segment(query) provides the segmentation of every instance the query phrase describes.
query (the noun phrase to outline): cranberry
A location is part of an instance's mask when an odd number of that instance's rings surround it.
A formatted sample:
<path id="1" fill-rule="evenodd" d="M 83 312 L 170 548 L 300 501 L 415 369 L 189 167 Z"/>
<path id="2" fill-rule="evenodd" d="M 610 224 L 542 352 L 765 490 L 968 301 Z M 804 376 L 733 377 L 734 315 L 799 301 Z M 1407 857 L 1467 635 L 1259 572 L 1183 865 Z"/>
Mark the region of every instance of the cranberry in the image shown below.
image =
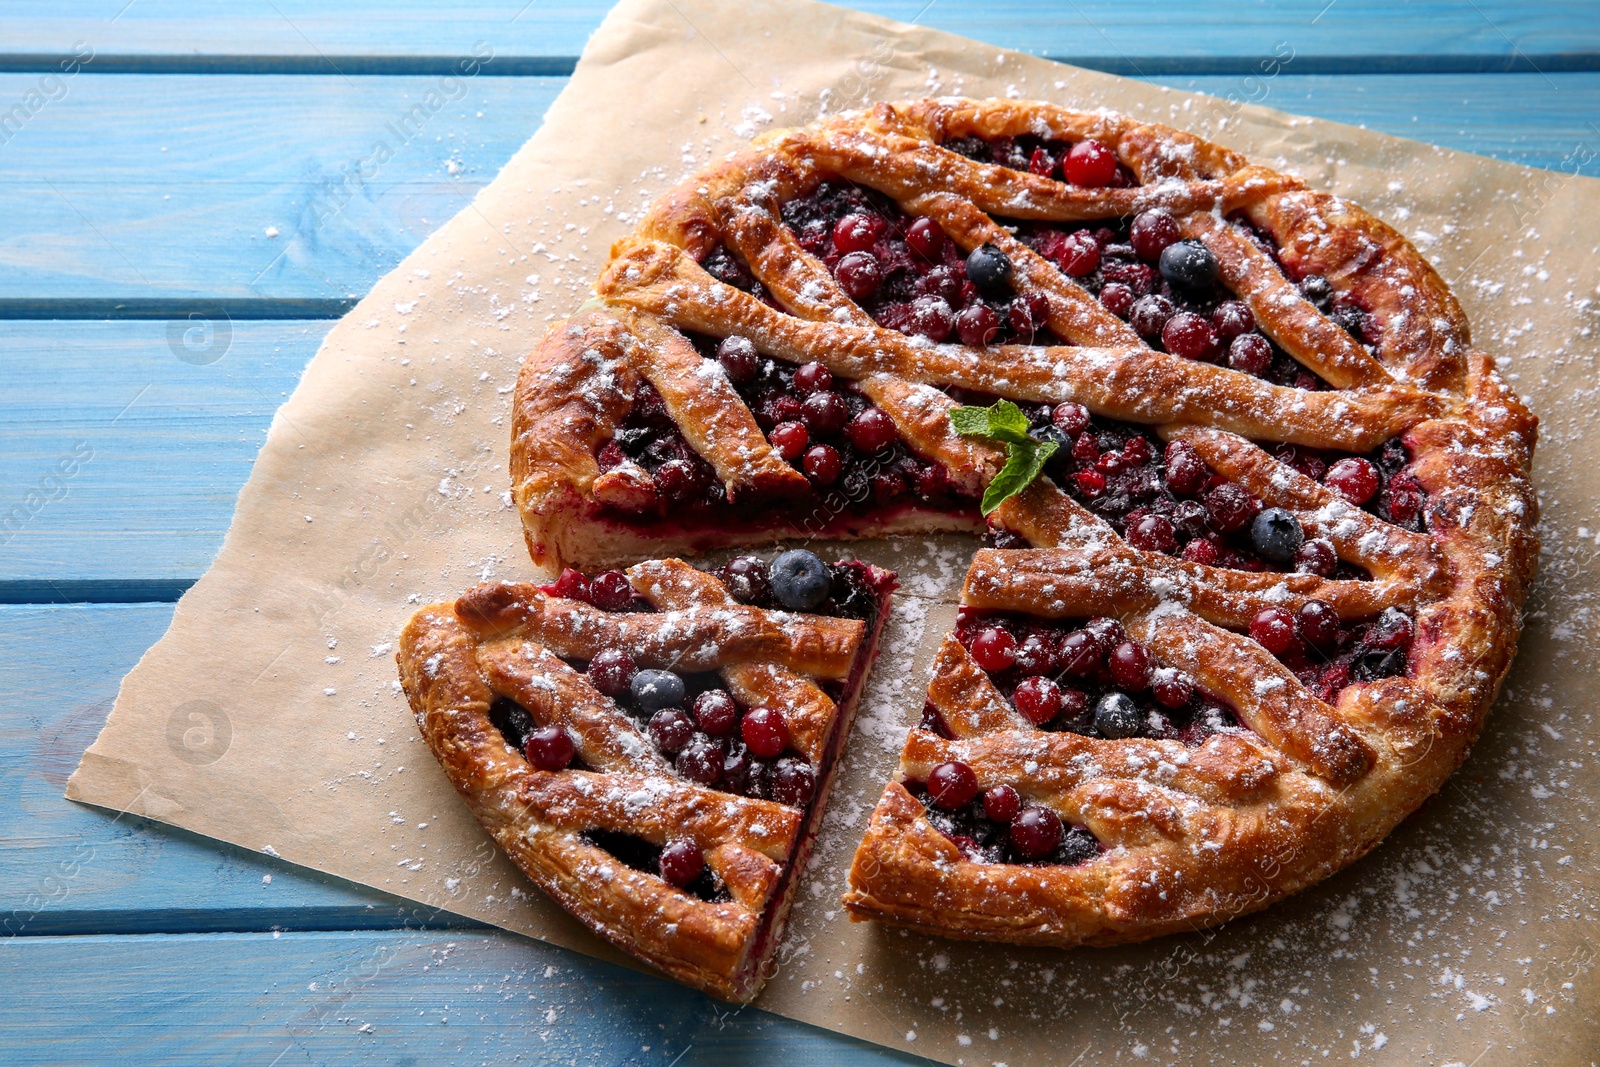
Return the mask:
<path id="1" fill-rule="evenodd" d="M 1220 559 L 1220 551 L 1213 542 L 1199 537 L 1186 543 L 1181 557 L 1186 561 L 1207 566 L 1217 566 Z"/>
<path id="2" fill-rule="evenodd" d="M 930 772 L 927 781 L 928 793 L 935 806 L 947 811 L 957 811 L 969 805 L 978 794 L 979 782 L 972 768 L 963 762 L 951 761 L 936 765 Z"/>
<path id="3" fill-rule="evenodd" d="M 954 308 L 962 305 L 963 281 L 950 266 L 939 266 L 931 269 L 917 281 L 916 286 L 918 292 L 924 295 L 941 297 Z"/>
<path id="4" fill-rule="evenodd" d="M 1045 177 L 1052 177 L 1057 161 L 1053 155 L 1042 147 L 1036 147 L 1029 158 L 1028 169 L 1030 173 Z"/>
<path id="5" fill-rule="evenodd" d="M 942 342 L 948 337 L 953 327 L 953 313 L 947 301 L 939 297 L 922 296 L 912 303 L 905 328 L 908 333 L 922 336 L 935 343 Z"/>
<path id="6" fill-rule="evenodd" d="M 1146 210 L 1134 218 L 1130 228 L 1130 243 L 1137 255 L 1149 262 L 1156 262 L 1165 248 L 1179 239 L 1181 235 L 1179 224 L 1173 215 L 1164 209 Z"/>
<path id="7" fill-rule="evenodd" d="M 1171 521 L 1160 515 L 1147 514 L 1127 527 L 1127 539 L 1130 545 L 1137 549 L 1162 553 L 1170 552 L 1176 545 L 1174 530 Z"/>
<path id="8" fill-rule="evenodd" d="M 1068 181 L 1075 185 L 1098 188 L 1111 184 L 1117 173 L 1118 160 L 1112 149 L 1099 141 L 1085 140 L 1072 145 L 1063 162 L 1063 170 Z"/>
<path id="9" fill-rule="evenodd" d="M 1297 612 L 1297 620 L 1300 633 L 1308 643 L 1320 647 L 1328 647 L 1334 644 L 1339 637 L 1340 621 L 1338 613 L 1332 606 L 1322 601 L 1313 599 L 1304 603 Z"/>
<path id="10" fill-rule="evenodd" d="M 1101 273 L 1106 282 L 1124 285 L 1137 297 L 1152 294 L 1158 276 L 1155 269 L 1146 263 L 1108 258 L 1102 262 Z"/>
<path id="11" fill-rule="evenodd" d="M 1082 465 L 1091 465 L 1099 459 L 1100 453 L 1100 448 L 1098 440 L 1093 433 L 1085 431 L 1079 433 L 1073 442 L 1071 452 L 1073 459 Z"/>
<path id="12" fill-rule="evenodd" d="M 982 802 L 985 816 L 992 821 L 1003 824 L 1010 823 L 1021 811 L 1021 798 L 1016 789 L 1009 785 L 998 785 L 984 792 Z"/>
<path id="13" fill-rule="evenodd" d="M 760 706 L 747 711 L 740 723 L 740 733 L 743 741 L 757 758 L 770 759 L 780 755 L 790 744 L 790 735 L 782 713 L 773 707 Z"/>
<path id="14" fill-rule="evenodd" d="M 1369 502 L 1379 489 L 1379 475 L 1375 466 L 1367 460 L 1356 457 L 1347 457 L 1336 462 L 1328 469 L 1324 477 L 1324 483 L 1351 504 L 1359 507 Z"/>
<path id="15" fill-rule="evenodd" d="M 683 749 L 693 737 L 695 732 L 695 724 L 685 712 L 677 708 L 665 708 L 654 712 L 648 724 L 648 730 L 657 747 L 663 752 L 669 755 L 674 755 Z"/>
<path id="16" fill-rule="evenodd" d="M 906 243 L 912 252 L 930 262 L 937 263 L 942 261 L 945 244 L 947 239 L 941 227 L 932 218 L 918 217 L 911 223 L 906 232 Z"/>
<path id="17" fill-rule="evenodd" d="M 962 343 L 972 347 L 983 347 L 992 342 L 999 330 L 1000 324 L 998 315 L 987 305 L 980 302 L 967 307 L 955 315 L 954 324 Z"/>
<path id="18" fill-rule="evenodd" d="M 1217 348 L 1217 336 L 1210 322 L 1201 316 L 1190 312 L 1179 312 L 1166 322 L 1162 330 L 1162 342 L 1168 352 L 1189 359 L 1209 359 Z"/>
<path id="19" fill-rule="evenodd" d="M 1084 496 L 1094 500 L 1104 494 L 1107 485 L 1105 476 L 1097 470 L 1077 472 L 1072 476 L 1075 485 Z"/>
<path id="20" fill-rule="evenodd" d="M 1282 607 L 1268 607 L 1257 612 L 1252 618 L 1249 625 L 1249 635 L 1270 653 L 1276 656 L 1286 653 L 1295 645 L 1297 639 L 1294 615 Z"/>
<path id="21" fill-rule="evenodd" d="M 1152 668 L 1151 658 L 1145 647 L 1130 641 L 1123 641 L 1114 648 L 1108 660 L 1109 672 L 1114 682 L 1123 689 L 1136 692 L 1145 689 L 1149 684 Z"/>
<path id="22" fill-rule="evenodd" d="M 874 407 L 863 409 L 848 425 L 847 437 L 854 447 L 864 453 L 877 453 L 891 446 L 898 438 L 898 432 L 892 419 L 884 410 Z"/>
<path id="23" fill-rule="evenodd" d="M 1052 720 L 1060 713 L 1061 707 L 1060 687 L 1051 678 L 1035 675 L 1022 680 L 1013 692 L 1013 702 L 1021 715 L 1034 725 L 1042 725 Z"/>
<path id="24" fill-rule="evenodd" d="M 699 847 L 687 839 L 680 839 L 669 842 L 662 850 L 657 864 L 661 878 L 669 884 L 681 888 L 687 887 L 699 878 L 705 869 L 703 853 Z"/>
<path id="25" fill-rule="evenodd" d="M 1130 466 L 1142 466 L 1150 461 L 1153 455 L 1153 448 L 1149 439 L 1140 434 L 1129 438 L 1123 447 L 1122 452 L 1123 457 Z"/>
<path id="26" fill-rule="evenodd" d="M 997 627 L 988 627 L 978 632 L 972 641 L 971 652 L 974 660 L 981 669 L 991 673 L 1003 671 L 1014 665 L 1017 647 L 1014 637 L 1007 630 Z"/>
<path id="27" fill-rule="evenodd" d="M 1261 375 L 1269 368 L 1272 358 L 1272 347 L 1264 336 L 1254 333 L 1246 333 L 1234 338 L 1228 348 L 1228 364 L 1234 370 L 1253 375 Z"/>
<path id="28" fill-rule="evenodd" d="M 837 450 L 830 445 L 815 445 L 805 452 L 802 464 L 806 476 L 814 483 L 824 486 L 833 484 L 839 477 L 842 470 L 842 460 Z"/>
<path id="29" fill-rule="evenodd" d="M 601 447 L 596 457 L 597 465 L 601 471 L 609 471 L 632 461 L 627 454 L 615 440 L 608 440 Z"/>
<path id="30" fill-rule="evenodd" d="M 699 729 L 712 736 L 723 736 L 731 732 L 738 717 L 737 706 L 729 693 L 721 689 L 711 689 L 698 694 L 693 704 L 693 717 Z"/>
<path id="31" fill-rule="evenodd" d="M 817 362 L 808 362 L 795 369 L 794 376 L 794 388 L 802 397 L 831 390 L 833 382 L 831 373 L 825 365 Z"/>
<path id="32" fill-rule="evenodd" d="M 1062 686 L 1060 690 L 1061 700 L 1061 717 L 1068 722 L 1080 722 L 1086 714 L 1089 708 L 1090 702 L 1087 694 L 1081 690 L 1075 688 Z"/>
<path id="33" fill-rule="evenodd" d="M 1064 832 L 1062 822 L 1055 812 L 1041 807 L 1029 807 L 1020 812 L 1009 826 L 1009 839 L 1013 848 L 1025 859 L 1036 860 L 1048 857 L 1060 846 Z"/>
<path id="34" fill-rule="evenodd" d="M 576 754 L 574 743 L 566 730 L 558 726 L 546 726 L 533 731 L 526 738 L 524 748 L 525 757 L 536 769 L 551 772 L 563 770 L 571 764 Z"/>
<path id="35" fill-rule="evenodd" d="M 590 662 L 587 671 L 591 684 L 604 695 L 615 698 L 628 693 L 634 676 L 638 669 L 636 663 L 628 653 L 619 649 L 604 649 L 596 653 Z"/>
<path id="36" fill-rule="evenodd" d="M 627 577 L 622 571 L 610 570 L 595 576 L 590 583 L 590 593 L 593 605 L 603 610 L 613 612 L 624 611 L 631 606 L 633 599 L 633 590 Z"/>
<path id="37" fill-rule="evenodd" d="M 734 335 L 723 339 L 717 346 L 717 358 L 730 380 L 735 384 L 746 384 L 754 380 L 759 368 L 759 357 L 754 344 L 745 337 Z"/>
<path id="38" fill-rule="evenodd" d="M 673 500 L 685 500 L 693 498 L 705 488 L 706 482 L 702 471 L 696 464 L 684 459 L 675 459 L 662 464 L 654 473 L 657 489 L 666 497 Z"/>
<path id="39" fill-rule="evenodd" d="M 814 435 L 833 435 L 843 429 L 849 418 L 849 409 L 843 397 L 833 392 L 813 392 L 802 401 L 801 420 Z"/>
<path id="40" fill-rule="evenodd" d="M 769 435 L 771 443 L 785 460 L 792 461 L 801 457 L 809 444 L 809 432 L 802 422 L 783 422 L 774 427 Z"/>
<path id="41" fill-rule="evenodd" d="M 1104 655 L 1104 650 L 1094 635 L 1085 630 L 1077 630 L 1067 635 L 1061 644 L 1060 660 L 1064 673 L 1074 677 L 1085 678 L 1097 674 Z"/>
<path id="42" fill-rule="evenodd" d="M 1323 577 L 1331 577 L 1335 572 L 1338 560 L 1336 552 L 1331 542 L 1321 537 L 1305 541 L 1300 547 L 1295 556 L 1294 567 L 1297 572 L 1313 574 Z"/>
<path id="43" fill-rule="evenodd" d="M 863 213 L 854 213 L 844 217 L 835 224 L 833 231 L 834 247 L 843 254 L 871 250 L 886 227 L 884 220 L 877 216 Z"/>
<path id="44" fill-rule="evenodd" d="M 1090 414 L 1087 408 L 1080 404 L 1072 402 L 1065 402 L 1056 406 L 1051 412 L 1051 422 L 1064 433 L 1075 436 L 1084 432 L 1090 425 Z"/>
<path id="45" fill-rule="evenodd" d="M 1399 609 L 1389 608 L 1383 611 L 1366 635 L 1364 640 L 1368 647 L 1379 649 L 1397 649 L 1409 647 L 1413 639 L 1414 625 L 1412 619 Z"/>
<path id="46" fill-rule="evenodd" d="M 721 779 L 725 753 L 721 746 L 708 737 L 696 736 L 678 754 L 674 762 L 677 772 L 686 779 L 704 786 L 716 786 Z"/>
<path id="47" fill-rule="evenodd" d="M 756 795 L 755 786 L 765 765 L 754 760 L 750 754 L 747 747 L 740 742 L 735 741 L 730 745 L 722 764 L 720 788 L 736 794 L 750 796 Z"/>
<path id="48" fill-rule="evenodd" d="M 1231 483 L 1225 483 L 1212 488 L 1205 496 L 1205 506 L 1214 526 L 1223 533 L 1232 533 L 1244 528 L 1253 518 L 1259 508 L 1253 497 L 1242 488 Z"/>
<path id="49" fill-rule="evenodd" d="M 592 603 L 592 595 L 589 579 L 578 570 L 571 568 L 565 568 L 549 591 L 554 596 L 586 603 Z"/>
<path id="50" fill-rule="evenodd" d="M 769 786 L 772 799 L 779 803 L 794 807 L 803 807 L 814 798 L 816 790 L 816 773 L 808 761 L 792 758 L 785 758 L 777 761 L 770 776 Z"/>
<path id="51" fill-rule="evenodd" d="M 856 300 L 867 298 L 877 291 L 883 280 L 883 270 L 877 257 L 869 251 L 856 251 L 843 256 L 834 267 L 834 274 L 840 286 L 849 297 Z"/>
<path id="52" fill-rule="evenodd" d="M 1151 295 L 1142 297 L 1132 305 L 1129 318 L 1130 323 L 1141 336 L 1149 340 L 1162 336 L 1165 327 L 1174 314 L 1175 309 L 1172 302 L 1161 296 Z"/>
<path id="53" fill-rule="evenodd" d="M 1062 271 L 1071 277 L 1083 277 L 1092 273 L 1098 268 L 1101 256 L 1099 247 L 1092 234 L 1086 231 L 1078 231 L 1070 235 L 1057 246 L 1055 258 Z"/>
<path id="54" fill-rule="evenodd" d="M 1157 669 L 1152 673 L 1151 688 L 1155 700 L 1163 707 L 1170 709 L 1179 709 L 1186 705 L 1192 696 L 1194 688 L 1192 680 L 1185 674 L 1172 668 L 1163 667 Z"/>
<path id="55" fill-rule="evenodd" d="M 1220 340 L 1226 343 L 1253 330 L 1255 324 L 1252 312 L 1244 302 L 1237 300 L 1228 300 L 1220 303 L 1213 311 L 1211 316 L 1212 324 Z"/>
<path id="56" fill-rule="evenodd" d="M 1008 323 L 1015 332 L 1025 337 L 1030 337 L 1046 325 L 1049 309 L 1048 299 L 1041 293 L 1029 292 L 1019 294 L 1013 298 L 1008 307 Z"/>
<path id="57" fill-rule="evenodd" d="M 1120 317 L 1127 317 L 1135 301 L 1135 294 L 1131 288 L 1119 282 L 1109 282 L 1102 287 L 1098 299 L 1108 311 Z"/>
<path id="58" fill-rule="evenodd" d="M 1209 476 L 1209 470 L 1193 446 L 1185 441 L 1174 441 L 1167 444 L 1164 455 L 1165 468 L 1164 480 L 1168 488 L 1175 494 L 1187 496 L 1198 492 Z"/>

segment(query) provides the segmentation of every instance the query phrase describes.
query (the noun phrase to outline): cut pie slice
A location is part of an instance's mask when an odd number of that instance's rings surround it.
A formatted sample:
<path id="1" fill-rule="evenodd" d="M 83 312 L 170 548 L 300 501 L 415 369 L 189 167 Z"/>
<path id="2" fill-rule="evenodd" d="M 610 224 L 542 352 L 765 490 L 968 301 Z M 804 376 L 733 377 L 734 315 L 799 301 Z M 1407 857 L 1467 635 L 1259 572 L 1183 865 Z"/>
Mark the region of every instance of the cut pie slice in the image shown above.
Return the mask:
<path id="1" fill-rule="evenodd" d="M 568 569 L 554 585 L 490 583 L 419 611 L 405 627 L 397 656 L 402 682 L 429 748 L 482 825 L 531 880 L 602 938 L 686 983 L 731 1001 L 746 1002 L 760 990 L 767 974 L 889 606 L 895 575 L 854 561 L 829 566 L 805 550 L 790 550 L 771 563 L 743 556 L 712 574 L 672 559 L 589 576 Z"/>

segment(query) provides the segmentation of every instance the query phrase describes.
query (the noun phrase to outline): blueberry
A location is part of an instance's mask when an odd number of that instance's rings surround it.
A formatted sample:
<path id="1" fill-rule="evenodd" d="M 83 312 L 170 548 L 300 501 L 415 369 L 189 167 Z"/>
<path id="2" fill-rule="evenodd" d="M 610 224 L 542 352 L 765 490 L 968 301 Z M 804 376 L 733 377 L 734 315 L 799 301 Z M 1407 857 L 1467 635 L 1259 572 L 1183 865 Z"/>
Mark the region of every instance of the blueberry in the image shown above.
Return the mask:
<path id="1" fill-rule="evenodd" d="M 1184 289 L 1203 289 L 1217 281 L 1219 268 L 1214 255 L 1202 244 L 1196 241 L 1180 241 L 1167 246 L 1161 253 L 1159 263 L 1160 273 L 1173 286 Z"/>
<path id="2" fill-rule="evenodd" d="M 1259 513 L 1250 526 L 1250 536 L 1254 549 L 1263 558 L 1276 563 L 1285 564 L 1292 562 L 1305 539 L 1304 531 L 1298 519 L 1291 513 L 1281 508 L 1268 508 Z"/>
<path id="3" fill-rule="evenodd" d="M 991 294 L 1002 294 L 1006 292 L 1013 273 L 1013 265 L 1008 256 L 993 244 L 984 244 L 970 253 L 966 261 L 967 278 L 984 291 Z"/>
<path id="4" fill-rule="evenodd" d="M 682 707 L 685 694 L 684 680 L 674 672 L 646 668 L 635 673 L 630 686 L 631 694 L 636 704 L 648 714 L 662 709 Z"/>
<path id="5" fill-rule="evenodd" d="M 772 594 L 783 606 L 795 611 L 806 611 L 817 607 L 828 597 L 831 587 L 831 574 L 826 564 L 815 554 L 803 549 L 793 549 L 780 554 L 770 563 L 768 576 Z"/>
<path id="6" fill-rule="evenodd" d="M 1331 295 L 1331 286 L 1323 275 L 1309 275 L 1302 280 L 1300 284 L 1301 292 L 1307 300 L 1320 307 L 1326 304 Z"/>
<path id="7" fill-rule="evenodd" d="M 1105 693 L 1097 702 L 1094 711 L 1094 726 L 1105 738 L 1118 739 L 1138 736 L 1142 725 L 1142 716 L 1138 707 L 1130 697 L 1119 691 Z"/>

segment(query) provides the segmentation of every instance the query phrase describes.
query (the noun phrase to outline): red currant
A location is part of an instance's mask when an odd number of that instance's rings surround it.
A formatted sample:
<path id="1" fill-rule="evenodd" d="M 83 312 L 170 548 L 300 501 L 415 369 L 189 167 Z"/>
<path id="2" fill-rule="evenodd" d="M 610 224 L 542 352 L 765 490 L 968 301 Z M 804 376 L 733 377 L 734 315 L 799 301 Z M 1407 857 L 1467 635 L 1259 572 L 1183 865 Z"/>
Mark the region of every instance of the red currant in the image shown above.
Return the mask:
<path id="1" fill-rule="evenodd" d="M 1080 404 L 1072 402 L 1065 402 L 1056 406 L 1051 412 L 1051 422 L 1066 434 L 1075 436 L 1087 430 L 1090 424 L 1090 414 L 1087 408 Z"/>

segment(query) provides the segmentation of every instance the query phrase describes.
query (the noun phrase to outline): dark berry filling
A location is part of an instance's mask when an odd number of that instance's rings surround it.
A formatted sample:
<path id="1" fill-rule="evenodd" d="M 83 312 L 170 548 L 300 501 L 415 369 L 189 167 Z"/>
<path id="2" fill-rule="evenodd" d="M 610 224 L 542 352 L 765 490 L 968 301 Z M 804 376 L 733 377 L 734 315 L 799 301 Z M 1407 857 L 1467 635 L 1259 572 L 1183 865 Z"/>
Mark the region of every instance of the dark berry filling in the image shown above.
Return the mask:
<path id="1" fill-rule="evenodd" d="M 837 181 L 825 181 L 809 194 L 784 203 L 781 217 L 805 249 L 822 260 L 848 295 L 881 326 L 935 342 L 959 342 L 970 345 L 1062 343 L 1045 325 L 1048 306 L 1039 294 L 1017 294 L 1010 285 L 1011 263 L 999 250 L 986 246 L 965 255 L 931 218 L 907 216 L 892 199 L 876 191 Z"/>
<path id="2" fill-rule="evenodd" d="M 959 762 L 935 766 L 928 782 L 906 782 L 904 787 L 924 805 L 930 823 L 954 842 L 968 861 L 1031 865 L 1076 865 L 1096 858 L 1103 848 L 1087 827 L 1065 825 L 1051 809 L 1026 805 L 1015 788 L 1004 784 L 979 793 L 971 770 Z M 972 790 L 964 796 L 939 787 L 942 778 L 962 773 L 972 778 Z"/>
<path id="3" fill-rule="evenodd" d="M 1084 187 L 1126 188 L 1139 184 L 1132 171 L 1118 161 L 1113 150 L 1101 142 L 1089 140 L 1074 143 L 1025 135 L 987 139 L 971 136 L 947 140 L 940 146 L 981 163 L 990 163 Z"/>
<path id="4" fill-rule="evenodd" d="M 1345 685 L 1404 675 L 1414 634 L 1414 621 L 1406 612 L 1392 608 L 1373 618 L 1342 621 L 1330 605 L 1315 600 L 1305 603 L 1297 612 L 1278 607 L 1265 608 L 1252 618 L 1248 634 L 1294 672 L 1303 685 L 1319 699 L 1332 703 Z"/>
<path id="5" fill-rule="evenodd" d="M 1240 729 L 1237 717 L 1227 703 L 1199 689 L 1188 675 L 1158 663 L 1145 647 L 1129 639 L 1120 624 L 1109 618 L 1046 620 L 1018 615 L 983 612 L 963 608 L 953 632 L 978 665 L 1024 718 L 1042 730 L 1106 738 L 1144 737 L 1179 740 L 1197 746 L 1213 733 Z M 950 737 L 948 728 L 931 708 L 925 711 L 923 727 Z"/>
<path id="6" fill-rule="evenodd" d="M 589 830 L 580 835 L 590 844 L 601 849 L 628 868 L 661 877 L 673 885 L 707 902 L 722 902 L 732 899 L 725 887 L 705 863 L 702 852 L 686 839 L 674 840 L 661 847 L 632 835 L 602 830 Z"/>

